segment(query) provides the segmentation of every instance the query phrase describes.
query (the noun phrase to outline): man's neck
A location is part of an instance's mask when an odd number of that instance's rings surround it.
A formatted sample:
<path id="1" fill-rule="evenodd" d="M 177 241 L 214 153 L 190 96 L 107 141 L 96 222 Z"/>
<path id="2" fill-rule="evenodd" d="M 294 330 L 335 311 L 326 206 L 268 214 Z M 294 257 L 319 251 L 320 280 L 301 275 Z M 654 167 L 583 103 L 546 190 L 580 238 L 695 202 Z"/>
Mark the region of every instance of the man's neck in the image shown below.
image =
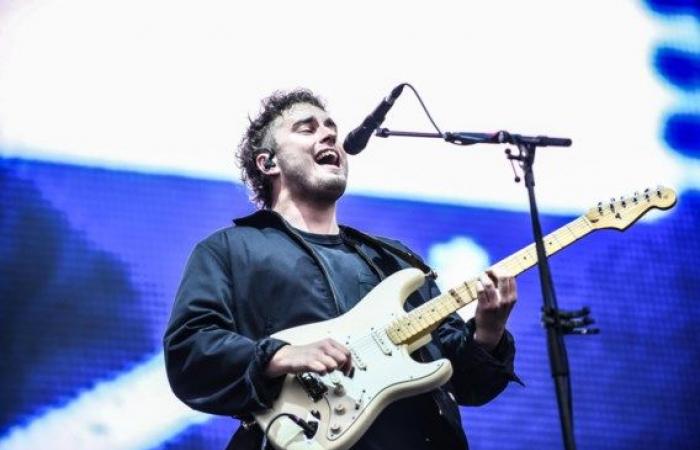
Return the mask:
<path id="1" fill-rule="evenodd" d="M 288 222 L 294 227 L 300 230 L 317 234 L 339 234 L 339 229 L 336 217 L 336 206 L 335 202 L 328 205 L 320 205 L 294 201 L 276 202 L 272 207 L 272 210 L 278 213 Z"/>

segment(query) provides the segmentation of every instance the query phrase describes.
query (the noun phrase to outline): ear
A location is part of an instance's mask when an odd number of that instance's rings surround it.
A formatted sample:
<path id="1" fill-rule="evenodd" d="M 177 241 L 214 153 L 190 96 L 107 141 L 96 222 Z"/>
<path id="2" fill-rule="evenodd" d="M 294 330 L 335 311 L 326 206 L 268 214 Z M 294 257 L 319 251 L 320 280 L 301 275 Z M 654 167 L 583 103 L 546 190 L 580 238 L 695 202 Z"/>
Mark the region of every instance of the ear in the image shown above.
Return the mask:
<path id="1" fill-rule="evenodd" d="M 267 175 L 274 175 L 279 173 L 279 169 L 274 161 L 274 153 L 268 152 L 263 152 L 258 154 L 255 159 L 256 165 L 259 171 Z"/>

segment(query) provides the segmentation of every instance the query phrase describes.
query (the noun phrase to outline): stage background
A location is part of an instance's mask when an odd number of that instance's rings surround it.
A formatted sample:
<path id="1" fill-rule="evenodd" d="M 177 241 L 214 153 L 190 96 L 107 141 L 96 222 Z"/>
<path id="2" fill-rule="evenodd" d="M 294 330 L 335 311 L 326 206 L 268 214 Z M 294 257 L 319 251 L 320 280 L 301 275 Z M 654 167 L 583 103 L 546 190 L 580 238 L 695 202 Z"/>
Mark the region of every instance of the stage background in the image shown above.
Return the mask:
<path id="1" fill-rule="evenodd" d="M 559 300 L 564 309 L 589 305 L 603 333 L 592 337 L 567 337 L 578 442 L 581 448 L 698 448 L 700 348 L 694 327 L 699 322 L 700 202 L 700 34 L 698 6 L 690 1 L 492 2 L 486 5 L 434 1 L 427 5 L 352 3 L 352 7 L 313 2 L 238 6 L 229 2 L 31 0 L 0 2 L 0 333 L 4 350 L 0 362 L 0 449 L 223 449 L 238 421 L 192 412 L 171 395 L 163 369 L 161 339 L 186 258 L 195 242 L 252 210 L 232 157 L 249 115 L 256 114 L 259 99 L 279 88 L 310 87 L 325 98 L 343 134 L 356 125 L 397 82 L 413 82 L 443 130 L 498 130 L 572 137 L 573 148 L 539 150 L 535 167 L 543 228 L 548 233 L 603 201 L 662 183 L 677 190 L 680 200 L 672 211 L 651 213 L 625 233 L 598 231 L 550 260 Z M 525 188 L 515 183 L 501 146 L 454 147 L 442 142 L 373 138 L 366 151 L 351 160 L 351 183 L 338 211 L 343 222 L 378 235 L 401 239 L 437 269 L 444 287 L 462 281 L 532 241 Z M 541 302 L 536 271 L 519 276 L 520 299 L 508 325 L 517 342 L 516 370 L 527 386 L 512 385 L 488 406 L 462 409 L 463 423 L 473 449 L 562 448 L 556 404 L 539 313 Z M 393 129 L 430 130 L 413 94 L 406 90 L 384 124 Z"/>

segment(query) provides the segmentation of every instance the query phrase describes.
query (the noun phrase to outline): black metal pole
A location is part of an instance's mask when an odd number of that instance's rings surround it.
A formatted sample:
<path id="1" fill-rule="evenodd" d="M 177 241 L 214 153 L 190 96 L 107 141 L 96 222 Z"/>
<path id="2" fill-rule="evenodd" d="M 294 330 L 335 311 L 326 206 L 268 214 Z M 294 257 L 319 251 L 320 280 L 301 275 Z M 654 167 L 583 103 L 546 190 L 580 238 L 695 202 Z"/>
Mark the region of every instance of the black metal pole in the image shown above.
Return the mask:
<path id="1" fill-rule="evenodd" d="M 538 269 L 543 298 L 543 312 L 554 319 L 553 323 L 546 323 L 547 343 L 551 373 L 554 380 L 564 444 L 567 450 L 572 450 L 576 449 L 573 424 L 573 411 L 568 358 L 564 341 L 564 332 L 560 324 L 559 311 L 543 240 L 543 236 L 539 216 L 534 189 L 535 184 L 533 168 L 536 146 L 531 144 L 521 144 L 517 145 L 520 151 L 519 159 L 522 163 L 525 185 L 528 192 L 531 220 L 538 261 Z"/>

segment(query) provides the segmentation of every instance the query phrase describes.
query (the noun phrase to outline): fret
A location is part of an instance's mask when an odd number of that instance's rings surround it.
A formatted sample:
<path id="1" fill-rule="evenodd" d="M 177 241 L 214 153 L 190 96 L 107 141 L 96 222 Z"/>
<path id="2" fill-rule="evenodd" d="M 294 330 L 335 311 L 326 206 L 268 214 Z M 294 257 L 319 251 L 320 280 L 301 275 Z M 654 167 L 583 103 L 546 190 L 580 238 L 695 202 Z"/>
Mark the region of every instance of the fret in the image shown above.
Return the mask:
<path id="1" fill-rule="evenodd" d="M 544 239 L 545 245 L 545 249 L 546 255 L 548 255 L 552 254 L 561 249 L 561 247 L 556 248 L 558 244 L 553 236 L 549 235 L 547 235 Z"/>
<path id="2" fill-rule="evenodd" d="M 564 240 L 565 236 L 561 233 L 558 232 L 553 234 L 553 240 L 556 241 L 557 245 L 559 246 L 559 250 L 560 250 L 565 247 L 571 243 Z"/>
<path id="3" fill-rule="evenodd" d="M 518 252 L 519 263 L 520 262 L 523 268 L 523 271 L 526 270 L 532 266 L 533 262 L 533 256 L 530 251 L 528 247 L 527 247 Z"/>
<path id="4" fill-rule="evenodd" d="M 564 228 L 566 229 L 571 236 L 571 242 L 573 242 L 582 236 L 583 235 L 577 235 L 571 225 L 567 224 Z"/>
<path id="5" fill-rule="evenodd" d="M 399 321 L 397 325 L 397 329 L 402 339 L 407 339 L 410 337 L 411 333 L 409 329 L 408 329 L 403 321 Z"/>
<path id="6" fill-rule="evenodd" d="M 448 314 L 449 314 L 449 310 L 444 303 L 442 297 L 438 297 L 440 298 L 436 301 L 436 308 L 440 316 L 443 317 Z"/>
<path id="7" fill-rule="evenodd" d="M 434 323 L 438 322 L 440 319 L 440 317 L 434 304 L 430 304 L 429 312 L 431 319 Z"/>
<path id="8" fill-rule="evenodd" d="M 443 314 L 445 316 L 449 315 L 451 312 L 448 304 L 446 300 L 446 297 L 442 296 L 441 296 L 439 300 L 439 304 Z"/>
<path id="9" fill-rule="evenodd" d="M 450 289 L 448 292 L 453 298 L 456 304 L 461 306 L 464 305 L 464 302 L 461 297 L 455 289 Z"/>
<path id="10" fill-rule="evenodd" d="M 428 317 L 426 317 L 425 312 L 421 310 L 414 310 L 414 314 L 415 319 L 422 328 L 425 329 L 429 328 L 431 325 L 431 323 Z"/>
<path id="11" fill-rule="evenodd" d="M 470 282 L 466 282 L 462 285 L 467 289 L 469 298 L 473 301 L 477 298 L 477 293 L 476 288 L 474 285 L 475 281 L 468 281 Z"/>
<path id="12" fill-rule="evenodd" d="M 524 249 L 526 256 L 522 258 L 527 264 L 526 270 L 536 264 L 537 258 L 536 249 L 534 245 L 535 244 L 530 244 L 529 246 Z"/>
<path id="13" fill-rule="evenodd" d="M 520 272 L 522 268 L 522 266 L 521 266 L 516 258 L 515 258 L 510 257 L 505 260 L 504 260 L 502 264 L 505 268 L 505 271 L 509 274 L 516 274 Z"/>
<path id="14" fill-rule="evenodd" d="M 416 330 L 419 332 L 421 332 L 427 328 L 427 326 L 426 325 L 422 323 L 422 321 L 418 319 L 418 315 L 416 314 L 412 314 L 410 315 L 411 319 L 410 318 L 411 322 Z"/>
<path id="15" fill-rule="evenodd" d="M 561 249 L 569 245 L 575 240 L 571 238 L 567 232 L 568 230 L 564 227 L 562 227 L 554 233 L 555 238 L 559 244 Z"/>
<path id="16" fill-rule="evenodd" d="M 404 326 L 411 334 L 412 335 L 416 334 L 420 332 L 420 330 L 416 328 L 413 321 L 412 321 L 410 316 L 408 316 L 404 318 Z"/>
<path id="17" fill-rule="evenodd" d="M 395 329 L 398 335 L 403 339 L 407 338 L 409 336 L 408 331 L 405 327 L 402 320 L 398 319 L 400 320 L 397 320 L 394 326 Z"/>

